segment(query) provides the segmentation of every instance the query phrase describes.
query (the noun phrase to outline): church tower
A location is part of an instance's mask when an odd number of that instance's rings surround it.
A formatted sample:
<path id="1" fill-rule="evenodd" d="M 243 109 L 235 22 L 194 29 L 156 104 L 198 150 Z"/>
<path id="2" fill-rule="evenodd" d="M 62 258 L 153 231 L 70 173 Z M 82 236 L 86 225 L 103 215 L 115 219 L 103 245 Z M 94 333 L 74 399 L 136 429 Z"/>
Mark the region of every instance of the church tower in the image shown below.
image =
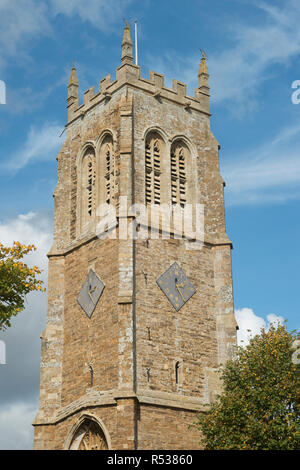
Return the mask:
<path id="1" fill-rule="evenodd" d="M 109 74 L 100 81 L 99 92 L 92 87 L 84 93 L 83 103 L 79 105 L 77 73 L 73 66 L 68 87 L 66 139 L 58 155 L 58 183 L 54 193 L 54 240 L 49 255 L 49 272 L 47 324 L 42 336 L 39 410 L 34 422 L 35 449 L 199 449 L 199 431 L 190 426 L 221 389 L 216 369 L 229 358 L 236 341 L 236 326 L 233 309 L 231 262 L 231 243 L 226 234 L 223 191 L 224 183 L 219 171 L 219 145 L 210 129 L 209 94 L 209 76 L 204 52 L 201 60 L 195 97 L 187 96 L 186 84 L 173 80 L 172 90 L 164 86 L 164 75 L 151 71 L 148 79 L 140 77 L 140 67 L 133 64 L 132 41 L 127 22 L 123 33 L 121 63 L 112 82 Z"/>

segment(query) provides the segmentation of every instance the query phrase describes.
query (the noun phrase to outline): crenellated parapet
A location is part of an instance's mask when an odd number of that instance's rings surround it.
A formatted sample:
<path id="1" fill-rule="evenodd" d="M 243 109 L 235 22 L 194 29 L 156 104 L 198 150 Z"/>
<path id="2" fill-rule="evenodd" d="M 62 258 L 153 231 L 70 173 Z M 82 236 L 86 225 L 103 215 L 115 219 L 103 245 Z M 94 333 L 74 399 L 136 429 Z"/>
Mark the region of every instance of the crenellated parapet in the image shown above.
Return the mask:
<path id="1" fill-rule="evenodd" d="M 95 94 L 94 85 L 84 93 L 83 103 L 79 106 L 77 101 L 77 107 L 75 99 L 72 103 L 72 107 L 68 107 L 68 124 L 79 118 L 84 116 L 89 110 L 100 103 L 107 103 L 116 92 L 121 88 L 127 85 L 133 88 L 142 90 L 153 96 L 154 99 L 172 101 L 184 107 L 187 111 L 191 110 L 209 115 L 209 95 L 207 90 L 196 88 L 194 97 L 187 95 L 187 86 L 186 84 L 174 79 L 172 84 L 172 88 L 164 87 L 164 75 L 158 73 L 153 71 L 149 72 L 149 80 L 140 76 L 140 66 L 124 64 L 117 69 L 117 79 L 111 83 L 110 79 L 110 75 L 105 76 L 100 82 L 99 91 Z"/>
<path id="2" fill-rule="evenodd" d="M 141 76 L 141 67 L 133 64 L 132 55 L 132 43 L 128 23 L 126 23 L 122 44 L 122 57 L 121 64 L 116 71 L 116 79 L 112 82 L 110 74 L 101 79 L 99 83 L 99 90 L 95 93 L 94 87 L 89 88 L 84 94 L 83 98 L 83 102 L 79 107 L 78 88 L 78 82 L 76 74 L 76 70 L 73 66 L 68 89 L 68 121 L 67 125 L 79 118 L 83 118 L 88 111 L 100 103 L 107 104 L 116 92 L 125 86 L 135 89 L 142 90 L 160 102 L 167 101 L 172 101 L 185 108 L 187 112 L 195 111 L 209 116 L 209 86 L 208 81 L 209 77 L 205 57 L 202 57 L 198 76 L 198 86 L 195 90 L 194 96 L 187 95 L 187 86 L 186 84 L 174 79 L 172 83 L 172 88 L 169 88 L 164 85 L 164 75 L 158 73 L 154 71 L 149 71 L 149 80 Z"/>

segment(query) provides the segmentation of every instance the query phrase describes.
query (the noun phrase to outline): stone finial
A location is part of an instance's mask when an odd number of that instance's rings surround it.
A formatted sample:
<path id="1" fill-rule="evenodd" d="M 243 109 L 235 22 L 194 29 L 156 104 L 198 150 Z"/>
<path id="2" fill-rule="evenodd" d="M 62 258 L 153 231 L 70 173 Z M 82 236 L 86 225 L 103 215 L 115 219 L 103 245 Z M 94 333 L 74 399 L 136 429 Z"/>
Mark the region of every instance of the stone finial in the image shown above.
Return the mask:
<path id="1" fill-rule="evenodd" d="M 203 50 L 201 50 L 202 56 L 199 69 L 198 78 L 198 88 L 201 89 L 204 87 L 205 88 L 209 89 L 209 76 L 206 61 L 207 56 Z"/>
<path id="2" fill-rule="evenodd" d="M 128 21 L 125 20 L 125 26 L 123 34 L 122 47 L 121 63 L 124 64 L 132 64 L 133 62 L 133 45 L 130 33 L 130 29 Z"/>
<path id="3" fill-rule="evenodd" d="M 77 74 L 75 66 L 73 66 L 72 69 L 69 81 L 68 88 L 68 98 L 77 98 L 78 96 L 78 81 Z"/>
<path id="4" fill-rule="evenodd" d="M 68 110 L 68 120 L 69 122 L 72 118 L 75 110 L 78 106 L 79 99 L 78 96 L 78 81 L 77 74 L 75 66 L 73 66 L 72 69 L 69 81 L 68 88 L 67 108 Z"/>

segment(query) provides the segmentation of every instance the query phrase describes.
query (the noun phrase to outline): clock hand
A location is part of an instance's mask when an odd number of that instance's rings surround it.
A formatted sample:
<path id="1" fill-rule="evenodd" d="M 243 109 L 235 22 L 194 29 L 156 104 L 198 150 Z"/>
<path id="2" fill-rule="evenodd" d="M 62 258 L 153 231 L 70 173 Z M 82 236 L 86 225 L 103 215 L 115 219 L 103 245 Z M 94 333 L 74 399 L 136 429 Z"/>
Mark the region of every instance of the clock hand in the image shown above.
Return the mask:
<path id="1" fill-rule="evenodd" d="M 181 286 L 182 288 L 186 285 L 183 283 L 175 283 L 176 288 L 178 291 L 184 303 L 185 301 L 185 299 L 180 289 Z"/>
<path id="2" fill-rule="evenodd" d="M 88 294 L 93 303 L 94 303 L 94 300 L 91 294 L 95 291 L 96 287 L 95 285 L 92 289 L 89 289 Z"/>

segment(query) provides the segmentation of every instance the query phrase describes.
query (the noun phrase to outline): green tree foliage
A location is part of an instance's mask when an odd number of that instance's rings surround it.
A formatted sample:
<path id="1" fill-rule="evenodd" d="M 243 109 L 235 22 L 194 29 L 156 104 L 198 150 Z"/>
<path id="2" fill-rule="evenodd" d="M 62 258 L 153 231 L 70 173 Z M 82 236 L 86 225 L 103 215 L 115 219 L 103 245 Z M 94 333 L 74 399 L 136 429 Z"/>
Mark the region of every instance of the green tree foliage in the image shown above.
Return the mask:
<path id="1" fill-rule="evenodd" d="M 46 291 L 42 286 L 43 282 L 36 278 L 41 272 L 37 266 L 30 268 L 22 260 L 24 256 L 36 249 L 34 245 L 21 245 L 20 242 L 14 242 L 12 247 L 6 247 L 0 243 L 0 331 L 11 326 L 10 319 L 24 309 L 25 295 L 32 291 Z"/>
<path id="2" fill-rule="evenodd" d="M 300 382 L 299 365 L 295 364 L 294 343 L 296 336 L 295 332 L 289 333 L 284 326 L 272 326 L 268 331 L 262 330 L 261 334 L 253 337 L 247 347 L 238 347 L 234 359 L 227 362 L 221 373 L 221 379 L 223 383 L 223 392 L 209 408 L 208 413 L 201 413 L 196 424 L 201 431 L 203 443 L 206 449 L 240 449 L 255 450 L 259 449 L 270 450 L 291 450 L 300 448 L 300 425 L 299 408 Z"/>

